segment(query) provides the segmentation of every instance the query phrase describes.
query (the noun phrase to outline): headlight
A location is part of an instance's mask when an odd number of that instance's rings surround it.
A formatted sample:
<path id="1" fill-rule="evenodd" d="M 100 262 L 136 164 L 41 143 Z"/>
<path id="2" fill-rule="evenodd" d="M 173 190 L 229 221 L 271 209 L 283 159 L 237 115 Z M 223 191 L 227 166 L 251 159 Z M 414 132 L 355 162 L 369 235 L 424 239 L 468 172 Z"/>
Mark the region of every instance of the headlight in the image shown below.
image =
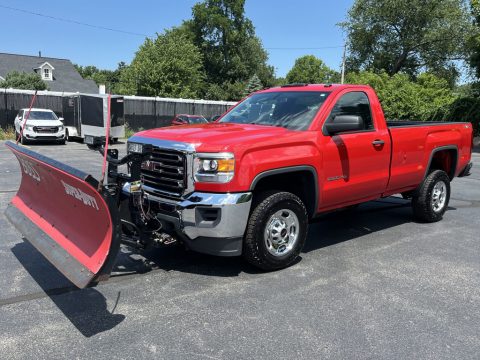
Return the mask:
<path id="1" fill-rule="evenodd" d="M 199 153 L 195 155 L 194 164 L 194 177 L 197 182 L 209 182 L 226 183 L 232 180 L 234 174 L 235 164 L 234 155 L 231 153 Z"/>
<path id="2" fill-rule="evenodd" d="M 33 131 L 34 126 L 30 125 L 26 125 L 25 128 L 27 131 Z"/>
<path id="3" fill-rule="evenodd" d="M 62 125 L 58 127 L 58 130 L 61 131 L 64 129 L 64 125 L 63 127 Z"/>
<path id="4" fill-rule="evenodd" d="M 130 154 L 132 153 L 137 154 L 143 154 L 141 155 L 147 154 L 152 152 L 153 148 L 154 147 L 150 144 L 128 142 L 127 145 L 127 153 Z"/>
<path id="5" fill-rule="evenodd" d="M 136 153 L 140 154 L 143 153 L 143 144 L 139 143 L 131 143 L 129 142 L 127 146 L 127 152 L 130 153 Z"/>

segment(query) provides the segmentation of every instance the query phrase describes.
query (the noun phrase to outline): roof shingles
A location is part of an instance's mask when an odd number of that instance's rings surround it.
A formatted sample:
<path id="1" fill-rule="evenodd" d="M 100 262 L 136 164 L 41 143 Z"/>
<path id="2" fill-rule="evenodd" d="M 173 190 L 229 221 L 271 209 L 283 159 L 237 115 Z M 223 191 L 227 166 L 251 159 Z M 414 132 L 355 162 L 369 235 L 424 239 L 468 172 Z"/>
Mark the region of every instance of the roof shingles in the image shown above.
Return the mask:
<path id="1" fill-rule="evenodd" d="M 46 81 L 49 90 L 63 92 L 73 92 L 90 93 L 94 94 L 98 93 L 98 87 L 93 80 L 87 80 L 82 78 L 69 59 L 63 59 L 13 54 L 0 53 L 0 77 L 5 78 L 8 73 L 14 71 L 31 73 L 47 61 L 54 68 L 52 81 Z"/>

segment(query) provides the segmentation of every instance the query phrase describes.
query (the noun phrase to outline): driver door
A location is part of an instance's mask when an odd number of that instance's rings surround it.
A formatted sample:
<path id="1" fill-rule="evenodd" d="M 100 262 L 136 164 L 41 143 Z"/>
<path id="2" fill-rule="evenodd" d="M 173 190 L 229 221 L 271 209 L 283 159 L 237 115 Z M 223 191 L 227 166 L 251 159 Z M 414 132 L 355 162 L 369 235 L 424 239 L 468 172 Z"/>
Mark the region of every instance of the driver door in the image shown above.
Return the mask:
<path id="1" fill-rule="evenodd" d="M 380 197 L 387 185 L 389 177 L 390 155 L 390 137 L 385 124 L 379 123 L 378 119 L 373 118 L 369 99 L 366 93 L 362 91 L 351 91 L 341 95 L 330 112 L 326 122 L 332 121 L 338 115 L 346 115 L 361 116 L 364 123 L 363 130 L 340 133 L 333 135 L 326 135 L 324 130 L 323 143 L 323 174 L 320 206 L 323 210 L 353 203 L 365 201 Z"/>

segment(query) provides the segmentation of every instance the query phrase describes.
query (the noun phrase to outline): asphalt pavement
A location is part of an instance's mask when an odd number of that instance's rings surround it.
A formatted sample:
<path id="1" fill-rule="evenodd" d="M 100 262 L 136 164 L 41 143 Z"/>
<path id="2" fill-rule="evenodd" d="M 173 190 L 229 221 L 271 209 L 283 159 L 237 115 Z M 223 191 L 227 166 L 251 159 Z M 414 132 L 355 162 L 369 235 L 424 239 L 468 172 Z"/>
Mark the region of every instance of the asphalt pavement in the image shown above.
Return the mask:
<path id="1" fill-rule="evenodd" d="M 409 202 L 395 196 L 363 204 L 356 210 L 325 215 L 311 225 L 306 246 L 298 263 L 282 271 L 261 273 L 238 258 L 219 258 L 189 252 L 179 247 L 160 249 L 142 254 L 124 248 L 119 256 L 113 277 L 93 288 L 77 290 L 8 223 L 2 212 L 20 184 L 20 171 L 17 161 L 0 141 L 0 359 L 6 359 L 295 359 L 479 359 L 480 352 L 480 153 L 474 153 L 473 176 L 454 180 L 449 210 L 442 221 L 434 224 L 421 224 L 413 221 Z M 77 142 L 66 145 L 31 145 L 32 149 L 88 172 L 98 178 L 101 171 L 101 157 Z"/>

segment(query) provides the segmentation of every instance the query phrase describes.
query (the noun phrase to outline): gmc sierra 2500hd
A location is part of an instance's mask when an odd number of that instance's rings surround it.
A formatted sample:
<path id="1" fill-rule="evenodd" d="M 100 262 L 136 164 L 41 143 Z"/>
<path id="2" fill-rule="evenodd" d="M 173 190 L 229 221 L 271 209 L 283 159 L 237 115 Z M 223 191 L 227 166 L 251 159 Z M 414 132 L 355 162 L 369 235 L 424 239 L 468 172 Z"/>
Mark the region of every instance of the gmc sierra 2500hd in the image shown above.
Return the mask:
<path id="1" fill-rule="evenodd" d="M 111 271 L 121 242 L 138 247 L 143 247 L 170 242 L 174 238 L 192 250 L 222 256 L 242 256 L 260 269 L 273 270 L 290 266 L 298 256 L 306 240 L 309 220 L 324 212 L 399 193 L 412 201 L 413 214 L 419 221 L 432 222 L 441 220 L 448 206 L 453 177 L 469 175 L 473 135 L 471 123 L 387 122 L 375 92 L 369 86 L 293 84 L 254 93 L 235 106 L 214 123 L 179 126 L 142 131 L 128 139 L 128 155 L 119 160 L 117 150 L 107 150 L 109 181 L 103 186 L 89 175 L 11 143 L 6 143 L 17 157 L 23 169 L 22 183 L 6 212 L 10 221 L 55 265 L 80 288 L 107 276 Z M 104 147 L 94 139 L 86 139 L 90 146 L 104 152 Z M 128 163 L 128 174 L 119 173 L 117 167 Z"/>

